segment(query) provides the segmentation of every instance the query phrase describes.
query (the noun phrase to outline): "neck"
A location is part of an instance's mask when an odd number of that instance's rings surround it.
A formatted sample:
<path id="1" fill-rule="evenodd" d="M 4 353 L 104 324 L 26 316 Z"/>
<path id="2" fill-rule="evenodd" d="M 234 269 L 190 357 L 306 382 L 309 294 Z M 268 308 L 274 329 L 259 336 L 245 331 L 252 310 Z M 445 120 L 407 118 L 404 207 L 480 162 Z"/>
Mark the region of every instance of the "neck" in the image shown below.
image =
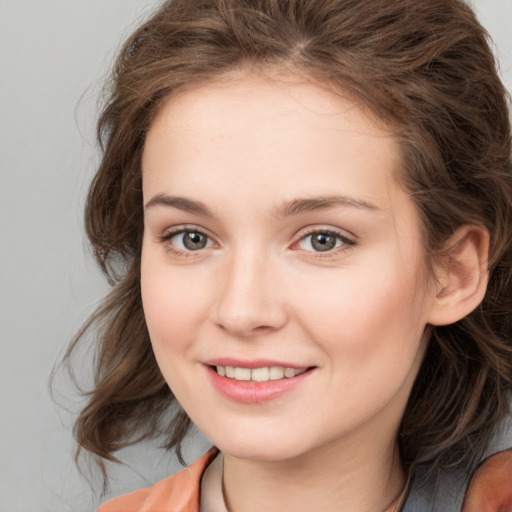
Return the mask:
<path id="1" fill-rule="evenodd" d="M 331 443 L 295 458 L 283 461 L 259 461 L 238 459 L 225 454 L 224 469 L 224 487 L 226 504 L 230 512 L 268 512 L 278 510 L 282 512 L 309 512 L 316 509 L 325 512 L 384 512 L 400 494 L 405 484 L 405 478 L 395 442 L 377 448 L 376 443 L 360 444 L 338 442 L 336 447 Z"/>

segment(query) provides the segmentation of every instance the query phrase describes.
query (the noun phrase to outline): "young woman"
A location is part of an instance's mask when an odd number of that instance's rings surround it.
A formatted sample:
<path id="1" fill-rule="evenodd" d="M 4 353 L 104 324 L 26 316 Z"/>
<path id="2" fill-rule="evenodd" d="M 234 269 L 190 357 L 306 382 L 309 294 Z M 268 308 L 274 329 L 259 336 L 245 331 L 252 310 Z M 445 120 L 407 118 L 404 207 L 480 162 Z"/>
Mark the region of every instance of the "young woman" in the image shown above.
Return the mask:
<path id="1" fill-rule="evenodd" d="M 90 190 L 86 212 L 88 237 L 114 289 L 72 345 L 90 328 L 97 328 L 97 366 L 95 386 L 75 428 L 80 447 L 97 455 L 100 466 L 120 448 L 151 436 L 164 435 L 168 447 L 178 449 L 192 421 L 216 447 L 189 468 L 151 488 L 108 502 L 100 511 L 192 511 L 196 512 L 460 510 L 465 495 L 464 511 L 500 510 L 512 506 L 512 461 L 507 450 L 491 458 L 471 477 L 485 455 L 498 423 L 508 412 L 507 395 L 512 384 L 512 185 L 510 128 L 506 92 L 497 75 L 485 33 L 468 6 L 458 0 L 176 0 L 167 3 L 127 41 L 116 64 L 111 95 L 98 125 L 104 156 Z M 439 492 L 450 481 L 450 493 Z"/>

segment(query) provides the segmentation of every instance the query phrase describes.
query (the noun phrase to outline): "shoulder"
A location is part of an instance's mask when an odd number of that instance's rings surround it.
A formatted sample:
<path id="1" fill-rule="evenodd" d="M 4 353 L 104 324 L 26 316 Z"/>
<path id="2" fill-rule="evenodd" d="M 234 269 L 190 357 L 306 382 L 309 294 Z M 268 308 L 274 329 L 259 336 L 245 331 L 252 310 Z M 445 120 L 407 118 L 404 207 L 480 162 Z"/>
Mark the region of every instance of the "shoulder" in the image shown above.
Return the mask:
<path id="1" fill-rule="evenodd" d="M 504 510 L 512 510 L 512 447 L 491 454 L 488 458 L 484 460 L 473 474 L 468 476 L 464 469 L 454 470 L 445 470 L 438 472 L 430 473 L 427 466 L 419 469 L 416 474 L 407 499 L 401 512 L 416 512 L 420 511 L 431 512 L 498 512 Z"/>
<path id="2" fill-rule="evenodd" d="M 152 486 L 111 500 L 100 507 L 98 512 L 161 512 L 165 511 L 180 512 L 197 512 L 199 507 L 199 494 L 201 478 L 205 470 L 218 453 L 217 449 L 212 449 L 192 464 L 174 475 L 159 482 Z"/>
<path id="3" fill-rule="evenodd" d="M 470 481 L 464 501 L 463 512 L 492 512 L 504 510 L 510 510 L 512 506 L 512 449 L 496 453 L 483 462 Z"/>

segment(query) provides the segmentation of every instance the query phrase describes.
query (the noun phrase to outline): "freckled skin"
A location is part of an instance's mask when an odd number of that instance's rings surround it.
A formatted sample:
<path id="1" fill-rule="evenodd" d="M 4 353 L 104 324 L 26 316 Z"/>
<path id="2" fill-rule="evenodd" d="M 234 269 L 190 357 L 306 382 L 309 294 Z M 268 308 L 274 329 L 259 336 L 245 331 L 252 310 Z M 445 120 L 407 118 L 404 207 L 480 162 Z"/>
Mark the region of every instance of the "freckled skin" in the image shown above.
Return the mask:
<path id="1" fill-rule="evenodd" d="M 302 467 L 320 479 L 329 474 L 346 475 L 352 496 L 366 495 L 382 504 L 390 502 L 404 484 L 396 448 L 396 432 L 425 349 L 424 333 L 436 293 L 426 277 L 419 219 L 413 203 L 395 179 L 400 163 L 397 143 L 389 132 L 351 102 L 312 85 L 276 82 L 248 76 L 182 93 L 165 104 L 148 133 L 143 159 L 143 191 L 145 204 L 158 194 L 184 197 L 203 204 L 213 213 L 209 216 L 160 205 L 146 209 L 141 272 L 142 297 L 149 332 L 159 367 L 177 398 L 200 430 L 225 453 L 226 483 L 243 493 L 244 471 L 255 481 L 258 463 L 269 474 L 279 466 L 275 482 Z M 226 399 L 210 384 L 204 362 L 219 357 L 278 360 L 315 368 L 302 384 L 278 399 L 255 405 L 241 404 Z M 343 205 L 285 216 L 275 214 L 283 204 L 299 198 L 324 197 L 336 194 L 373 207 Z M 186 250 L 182 236 L 164 236 L 180 228 L 198 230 L 208 236 L 209 244 L 199 251 Z M 320 255 L 306 233 L 312 229 L 336 232 L 337 247 Z M 299 491 L 295 510 L 301 510 Z"/>

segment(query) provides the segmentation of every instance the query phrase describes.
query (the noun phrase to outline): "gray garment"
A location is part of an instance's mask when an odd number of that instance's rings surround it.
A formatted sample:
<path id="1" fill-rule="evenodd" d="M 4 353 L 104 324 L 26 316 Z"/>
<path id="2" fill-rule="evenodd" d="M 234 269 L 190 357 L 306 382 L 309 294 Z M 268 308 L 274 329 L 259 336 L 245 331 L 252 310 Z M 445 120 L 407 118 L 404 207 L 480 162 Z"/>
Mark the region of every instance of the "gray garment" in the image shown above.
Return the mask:
<path id="1" fill-rule="evenodd" d="M 410 493 L 401 512 L 460 512 L 467 484 L 462 471 L 456 472 L 443 472 L 439 475 L 435 475 L 427 479 L 428 468 L 424 467 L 420 467 L 416 473 Z"/>
<path id="2" fill-rule="evenodd" d="M 400 512 L 461 512 L 462 505 L 468 482 L 463 470 L 453 471 L 446 471 L 428 478 L 428 467 L 420 467 L 415 475 L 411 490 Z M 497 452 L 512 448 L 512 416 L 508 415 L 497 427 L 496 433 L 487 450 L 484 459 Z"/>

